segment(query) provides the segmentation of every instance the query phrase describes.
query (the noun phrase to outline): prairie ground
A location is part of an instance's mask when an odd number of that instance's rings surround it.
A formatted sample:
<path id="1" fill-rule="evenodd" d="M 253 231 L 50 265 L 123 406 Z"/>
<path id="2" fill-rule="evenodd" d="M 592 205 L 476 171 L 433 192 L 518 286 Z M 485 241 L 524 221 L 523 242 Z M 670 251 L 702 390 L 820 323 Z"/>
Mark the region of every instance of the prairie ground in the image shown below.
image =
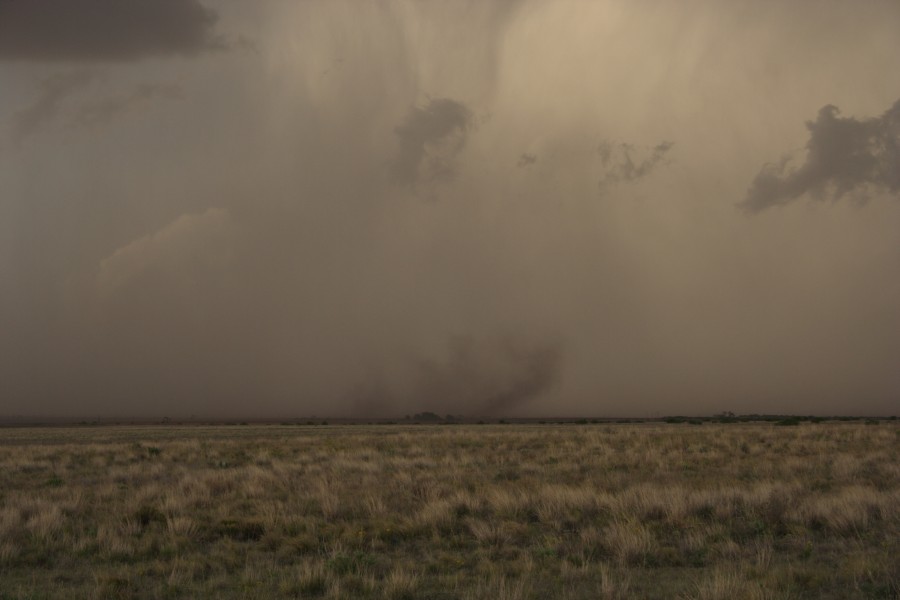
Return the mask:
<path id="1" fill-rule="evenodd" d="M 900 429 L 895 421 L 875 424 L 822 423 L 780 428 L 769 423 L 711 424 L 659 424 L 96 427 L 0 429 L 0 598 L 536 598 L 898 598 L 900 592 Z"/>

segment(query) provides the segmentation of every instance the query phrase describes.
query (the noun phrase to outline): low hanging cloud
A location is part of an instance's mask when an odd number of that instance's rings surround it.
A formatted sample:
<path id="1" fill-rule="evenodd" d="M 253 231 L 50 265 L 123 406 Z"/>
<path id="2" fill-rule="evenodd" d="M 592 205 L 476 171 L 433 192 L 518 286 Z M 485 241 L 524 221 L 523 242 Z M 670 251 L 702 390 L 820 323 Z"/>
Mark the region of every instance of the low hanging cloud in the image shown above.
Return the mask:
<path id="1" fill-rule="evenodd" d="M 412 187 L 419 183 L 431 184 L 452 180 L 457 176 L 456 158 L 465 146 L 468 135 L 474 126 L 473 112 L 464 104 L 452 99 L 431 99 L 424 107 L 413 107 L 402 124 L 394 129 L 399 142 L 399 151 L 391 167 L 391 176 L 395 183 Z"/>
<path id="2" fill-rule="evenodd" d="M 806 160 L 800 167 L 791 169 L 789 157 L 775 163 L 765 165 L 753 180 L 744 199 L 738 206 L 746 212 L 754 214 L 771 207 L 785 205 L 805 195 L 818 200 L 838 200 L 846 196 L 865 201 L 869 194 L 886 192 L 896 194 L 900 191 L 900 99 L 880 117 L 864 119 L 841 117 L 838 107 L 828 105 L 820 109 L 816 120 L 806 123 L 811 136 L 806 145 Z"/>
<path id="3" fill-rule="evenodd" d="M 95 80 L 95 74 L 89 71 L 77 71 L 56 74 L 43 80 L 38 86 L 38 96 L 32 104 L 16 113 L 13 117 L 12 130 L 13 141 L 17 146 L 37 131 L 45 123 L 55 118 L 59 113 L 62 105 L 67 98 L 90 85 Z"/>
<path id="4" fill-rule="evenodd" d="M 648 176 L 660 165 L 665 163 L 667 154 L 673 146 L 673 142 L 663 141 L 653 147 L 644 147 L 622 142 L 603 141 L 597 149 L 604 172 L 600 182 L 601 188 L 620 183 L 628 183 L 635 182 Z"/>
<path id="5" fill-rule="evenodd" d="M 0 0 L 0 60 L 85 62 L 96 61 L 126 61 L 152 57 L 175 55 L 195 55 L 201 52 L 226 47 L 224 40 L 213 32 L 218 15 L 195 0 Z"/>

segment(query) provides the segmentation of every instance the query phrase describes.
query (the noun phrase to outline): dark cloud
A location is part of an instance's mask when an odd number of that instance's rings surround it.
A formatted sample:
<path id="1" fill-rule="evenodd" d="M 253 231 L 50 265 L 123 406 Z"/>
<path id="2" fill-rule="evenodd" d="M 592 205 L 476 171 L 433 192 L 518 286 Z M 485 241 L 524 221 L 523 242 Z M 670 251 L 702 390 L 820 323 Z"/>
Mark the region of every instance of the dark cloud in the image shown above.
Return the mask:
<path id="1" fill-rule="evenodd" d="M 752 181 L 744 200 L 738 205 L 748 213 L 757 213 L 773 206 L 784 205 L 807 194 L 816 199 L 828 199 L 837 200 L 847 195 L 864 200 L 869 192 L 888 192 L 896 194 L 900 189 L 900 99 L 880 117 L 859 120 L 851 117 L 840 117 L 838 107 L 828 105 L 820 109 L 816 120 L 806 123 L 811 135 L 806 145 L 806 160 L 800 168 L 790 169 L 788 157 L 778 163 L 765 165 Z"/>
<path id="2" fill-rule="evenodd" d="M 641 179 L 651 174 L 664 159 L 673 145 L 673 142 L 664 141 L 652 147 L 643 147 L 621 142 L 603 141 L 597 149 L 605 173 L 600 182 L 601 187 L 612 185 L 622 182 L 633 182 Z"/>
<path id="3" fill-rule="evenodd" d="M 533 154 L 523 153 L 519 158 L 517 162 L 517 166 L 521 168 L 526 168 L 536 163 L 538 159 L 536 155 Z"/>
<path id="4" fill-rule="evenodd" d="M 76 121 L 86 126 L 92 126 L 106 122 L 140 105 L 156 99 L 176 100 L 183 97 L 183 91 L 180 86 L 173 84 L 141 84 L 134 87 L 130 93 L 111 97 L 95 102 L 86 104 L 80 108 L 76 117 Z"/>
<path id="5" fill-rule="evenodd" d="M 392 179 L 398 184 L 414 186 L 418 183 L 432 183 L 450 180 L 457 175 L 455 159 L 465 146 L 468 135 L 474 125 L 473 113 L 465 104 L 451 99 L 431 99 L 424 107 L 413 107 L 402 124 L 394 129 L 399 141 L 399 151 L 392 165 Z"/>
<path id="6" fill-rule="evenodd" d="M 40 128 L 43 124 L 57 116 L 63 103 L 68 97 L 91 84 L 95 78 L 95 74 L 88 70 L 56 74 L 42 81 L 38 86 L 38 97 L 31 105 L 15 114 L 13 118 L 12 135 L 14 144 L 18 145 Z"/>
<path id="7" fill-rule="evenodd" d="M 224 42 L 212 32 L 218 16 L 195 0 L 0 0 L 0 60 L 57 61 L 127 61 L 154 56 L 189 55 L 224 46 Z"/>

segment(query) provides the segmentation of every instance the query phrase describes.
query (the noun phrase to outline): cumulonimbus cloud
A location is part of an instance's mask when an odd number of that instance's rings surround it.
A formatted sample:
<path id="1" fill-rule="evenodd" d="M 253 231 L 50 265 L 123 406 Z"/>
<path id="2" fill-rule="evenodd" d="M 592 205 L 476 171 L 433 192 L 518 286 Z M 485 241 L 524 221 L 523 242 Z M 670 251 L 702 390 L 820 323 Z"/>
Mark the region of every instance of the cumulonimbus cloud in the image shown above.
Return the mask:
<path id="1" fill-rule="evenodd" d="M 126 61 L 155 56 L 190 55 L 226 46 L 222 38 L 213 33 L 218 15 L 195 0 L 0 0 L 0 60 L 87 62 L 92 61 Z"/>
<path id="2" fill-rule="evenodd" d="M 755 177 L 739 207 L 749 213 L 758 213 L 768 208 L 787 204 L 805 195 L 821 200 L 826 199 L 838 200 L 845 196 L 865 199 L 870 192 L 888 192 L 894 194 L 900 193 L 900 99 L 880 117 L 864 119 L 841 117 L 838 107 L 828 105 L 820 109 L 816 120 L 807 123 L 810 136 L 806 146 L 806 160 L 801 166 L 791 169 L 788 158 L 765 165 Z"/>
<path id="3" fill-rule="evenodd" d="M 391 173 L 393 182 L 411 187 L 419 183 L 434 183 L 453 179 L 457 174 L 455 159 L 465 146 L 467 137 L 473 126 L 473 113 L 466 105 L 456 100 L 443 98 L 430 100 L 425 106 L 412 108 L 403 122 L 395 130 L 399 143 L 399 151 L 392 165 Z"/>

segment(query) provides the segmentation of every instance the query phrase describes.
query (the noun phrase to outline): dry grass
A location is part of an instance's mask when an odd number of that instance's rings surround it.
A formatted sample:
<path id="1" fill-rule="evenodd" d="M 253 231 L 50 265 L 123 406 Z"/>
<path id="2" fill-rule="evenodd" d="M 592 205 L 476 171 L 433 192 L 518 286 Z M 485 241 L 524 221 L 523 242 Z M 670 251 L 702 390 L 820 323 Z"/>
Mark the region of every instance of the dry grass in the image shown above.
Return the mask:
<path id="1" fill-rule="evenodd" d="M 107 427 L 0 430 L 0 598 L 510 598 L 897 598 L 900 590 L 900 427 L 887 422 L 876 425 L 829 423 L 786 428 L 763 424 L 412 426 Z"/>

